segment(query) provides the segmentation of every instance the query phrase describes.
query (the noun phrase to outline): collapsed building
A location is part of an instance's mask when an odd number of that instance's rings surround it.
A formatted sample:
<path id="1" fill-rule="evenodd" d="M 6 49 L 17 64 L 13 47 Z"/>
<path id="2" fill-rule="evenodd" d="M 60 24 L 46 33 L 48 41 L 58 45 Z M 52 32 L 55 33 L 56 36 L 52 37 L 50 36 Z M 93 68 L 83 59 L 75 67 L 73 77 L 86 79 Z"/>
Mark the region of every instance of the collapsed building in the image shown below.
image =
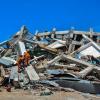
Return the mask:
<path id="1" fill-rule="evenodd" d="M 42 85 L 42 86 L 47 87 L 47 86 L 51 88 L 48 89 L 52 89 L 51 85 L 57 89 L 59 88 L 66 91 L 71 91 L 69 88 L 77 90 L 77 91 L 89 93 L 100 94 L 100 33 L 96 32 L 94 32 L 92 28 L 91 28 L 89 32 L 83 31 L 77 31 L 73 29 L 71 29 L 67 31 L 58 31 L 54 28 L 51 32 L 45 32 L 41 33 L 37 31 L 34 35 L 28 31 L 28 29 L 24 26 L 22 26 L 20 31 L 19 31 L 14 35 L 10 39 L 0 43 L 0 71 L 1 77 L 3 76 L 4 77 L 6 73 L 6 69 L 10 70 L 9 72 L 15 84 L 14 85 L 15 87 L 19 87 L 25 89 L 29 89 L 35 88 L 38 84 L 38 87 Z M 19 74 L 18 70 L 18 67 L 17 62 L 20 55 L 22 55 L 23 56 L 26 51 L 29 51 L 30 56 L 29 63 L 24 69 L 23 68 Z"/>

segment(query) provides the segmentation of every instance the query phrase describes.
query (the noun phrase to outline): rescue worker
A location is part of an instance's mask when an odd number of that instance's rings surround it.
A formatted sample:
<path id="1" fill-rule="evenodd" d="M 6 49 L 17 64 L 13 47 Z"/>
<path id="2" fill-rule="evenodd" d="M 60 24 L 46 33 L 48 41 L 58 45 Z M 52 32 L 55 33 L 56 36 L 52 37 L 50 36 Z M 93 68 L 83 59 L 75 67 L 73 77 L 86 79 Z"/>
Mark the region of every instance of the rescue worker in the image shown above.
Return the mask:
<path id="1" fill-rule="evenodd" d="M 30 56 L 28 49 L 25 53 L 24 51 L 24 64 L 26 68 L 29 64 Z"/>
<path id="2" fill-rule="evenodd" d="M 18 68 L 18 72 L 20 72 L 23 67 L 24 69 L 24 57 L 21 55 L 20 55 L 17 61 Z"/>

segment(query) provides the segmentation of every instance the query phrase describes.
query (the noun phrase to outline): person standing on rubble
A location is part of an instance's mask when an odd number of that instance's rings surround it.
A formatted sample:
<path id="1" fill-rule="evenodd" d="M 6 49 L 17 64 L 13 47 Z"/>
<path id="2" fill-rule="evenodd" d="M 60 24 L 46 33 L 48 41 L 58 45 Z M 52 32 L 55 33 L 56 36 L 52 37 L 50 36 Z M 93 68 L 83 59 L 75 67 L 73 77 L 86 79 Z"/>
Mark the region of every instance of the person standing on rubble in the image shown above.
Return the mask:
<path id="1" fill-rule="evenodd" d="M 25 51 L 27 52 L 24 52 L 24 66 L 27 67 L 29 65 L 29 61 L 31 57 L 30 58 L 29 50 Z"/>
<path id="2" fill-rule="evenodd" d="M 18 72 L 20 72 L 23 67 L 24 69 L 24 57 L 21 55 L 20 55 L 17 61 L 18 68 Z"/>
<path id="3" fill-rule="evenodd" d="M 25 53 L 24 51 L 24 55 L 20 55 L 17 61 L 18 68 L 18 72 L 22 71 L 20 70 L 28 66 L 29 65 L 30 55 L 28 49 Z"/>

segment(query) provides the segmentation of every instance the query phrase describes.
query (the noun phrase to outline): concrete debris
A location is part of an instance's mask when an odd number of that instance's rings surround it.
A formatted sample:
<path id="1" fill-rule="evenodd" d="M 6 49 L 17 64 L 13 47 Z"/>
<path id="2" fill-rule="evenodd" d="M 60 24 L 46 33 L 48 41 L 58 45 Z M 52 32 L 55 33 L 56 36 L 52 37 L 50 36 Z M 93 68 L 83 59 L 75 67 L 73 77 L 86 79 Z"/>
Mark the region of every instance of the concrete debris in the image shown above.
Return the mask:
<path id="1" fill-rule="evenodd" d="M 0 75 L 1 79 L 0 84 L 1 86 L 5 86 L 8 92 L 11 92 L 11 88 L 15 86 L 15 89 L 20 88 L 25 90 L 26 89 L 33 91 L 36 89 L 40 89 L 41 91 L 40 95 L 50 95 L 55 91 L 53 90 L 60 91 L 78 91 L 86 93 L 100 94 L 100 33 L 94 32 L 88 32 L 72 30 L 73 29 L 66 31 L 58 31 L 54 30 L 50 32 L 42 32 L 44 33 L 36 32 L 34 35 L 30 33 L 28 29 L 24 26 L 23 25 L 20 31 L 19 31 L 14 35 L 13 35 L 11 39 L 4 41 L 0 43 Z"/>

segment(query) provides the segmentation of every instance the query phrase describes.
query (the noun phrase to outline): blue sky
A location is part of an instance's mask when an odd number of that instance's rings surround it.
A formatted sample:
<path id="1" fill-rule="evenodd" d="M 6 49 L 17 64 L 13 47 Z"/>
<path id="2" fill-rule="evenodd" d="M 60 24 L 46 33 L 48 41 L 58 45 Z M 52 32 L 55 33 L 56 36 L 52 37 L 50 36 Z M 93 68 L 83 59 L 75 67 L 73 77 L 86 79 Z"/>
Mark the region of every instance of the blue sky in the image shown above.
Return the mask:
<path id="1" fill-rule="evenodd" d="M 75 29 L 80 30 L 89 30 L 89 27 L 93 27 L 95 31 L 100 31 L 100 0 L 0 0 L 0 41 L 4 41 L 2 40 L 8 39 L 15 33 L 19 30 L 22 25 L 26 25 L 30 31 L 30 32 L 34 33 L 36 29 L 37 30 L 42 31 L 50 30 L 54 27 L 58 30 L 66 30 L 71 28 L 69 27 L 75 27 Z"/>

